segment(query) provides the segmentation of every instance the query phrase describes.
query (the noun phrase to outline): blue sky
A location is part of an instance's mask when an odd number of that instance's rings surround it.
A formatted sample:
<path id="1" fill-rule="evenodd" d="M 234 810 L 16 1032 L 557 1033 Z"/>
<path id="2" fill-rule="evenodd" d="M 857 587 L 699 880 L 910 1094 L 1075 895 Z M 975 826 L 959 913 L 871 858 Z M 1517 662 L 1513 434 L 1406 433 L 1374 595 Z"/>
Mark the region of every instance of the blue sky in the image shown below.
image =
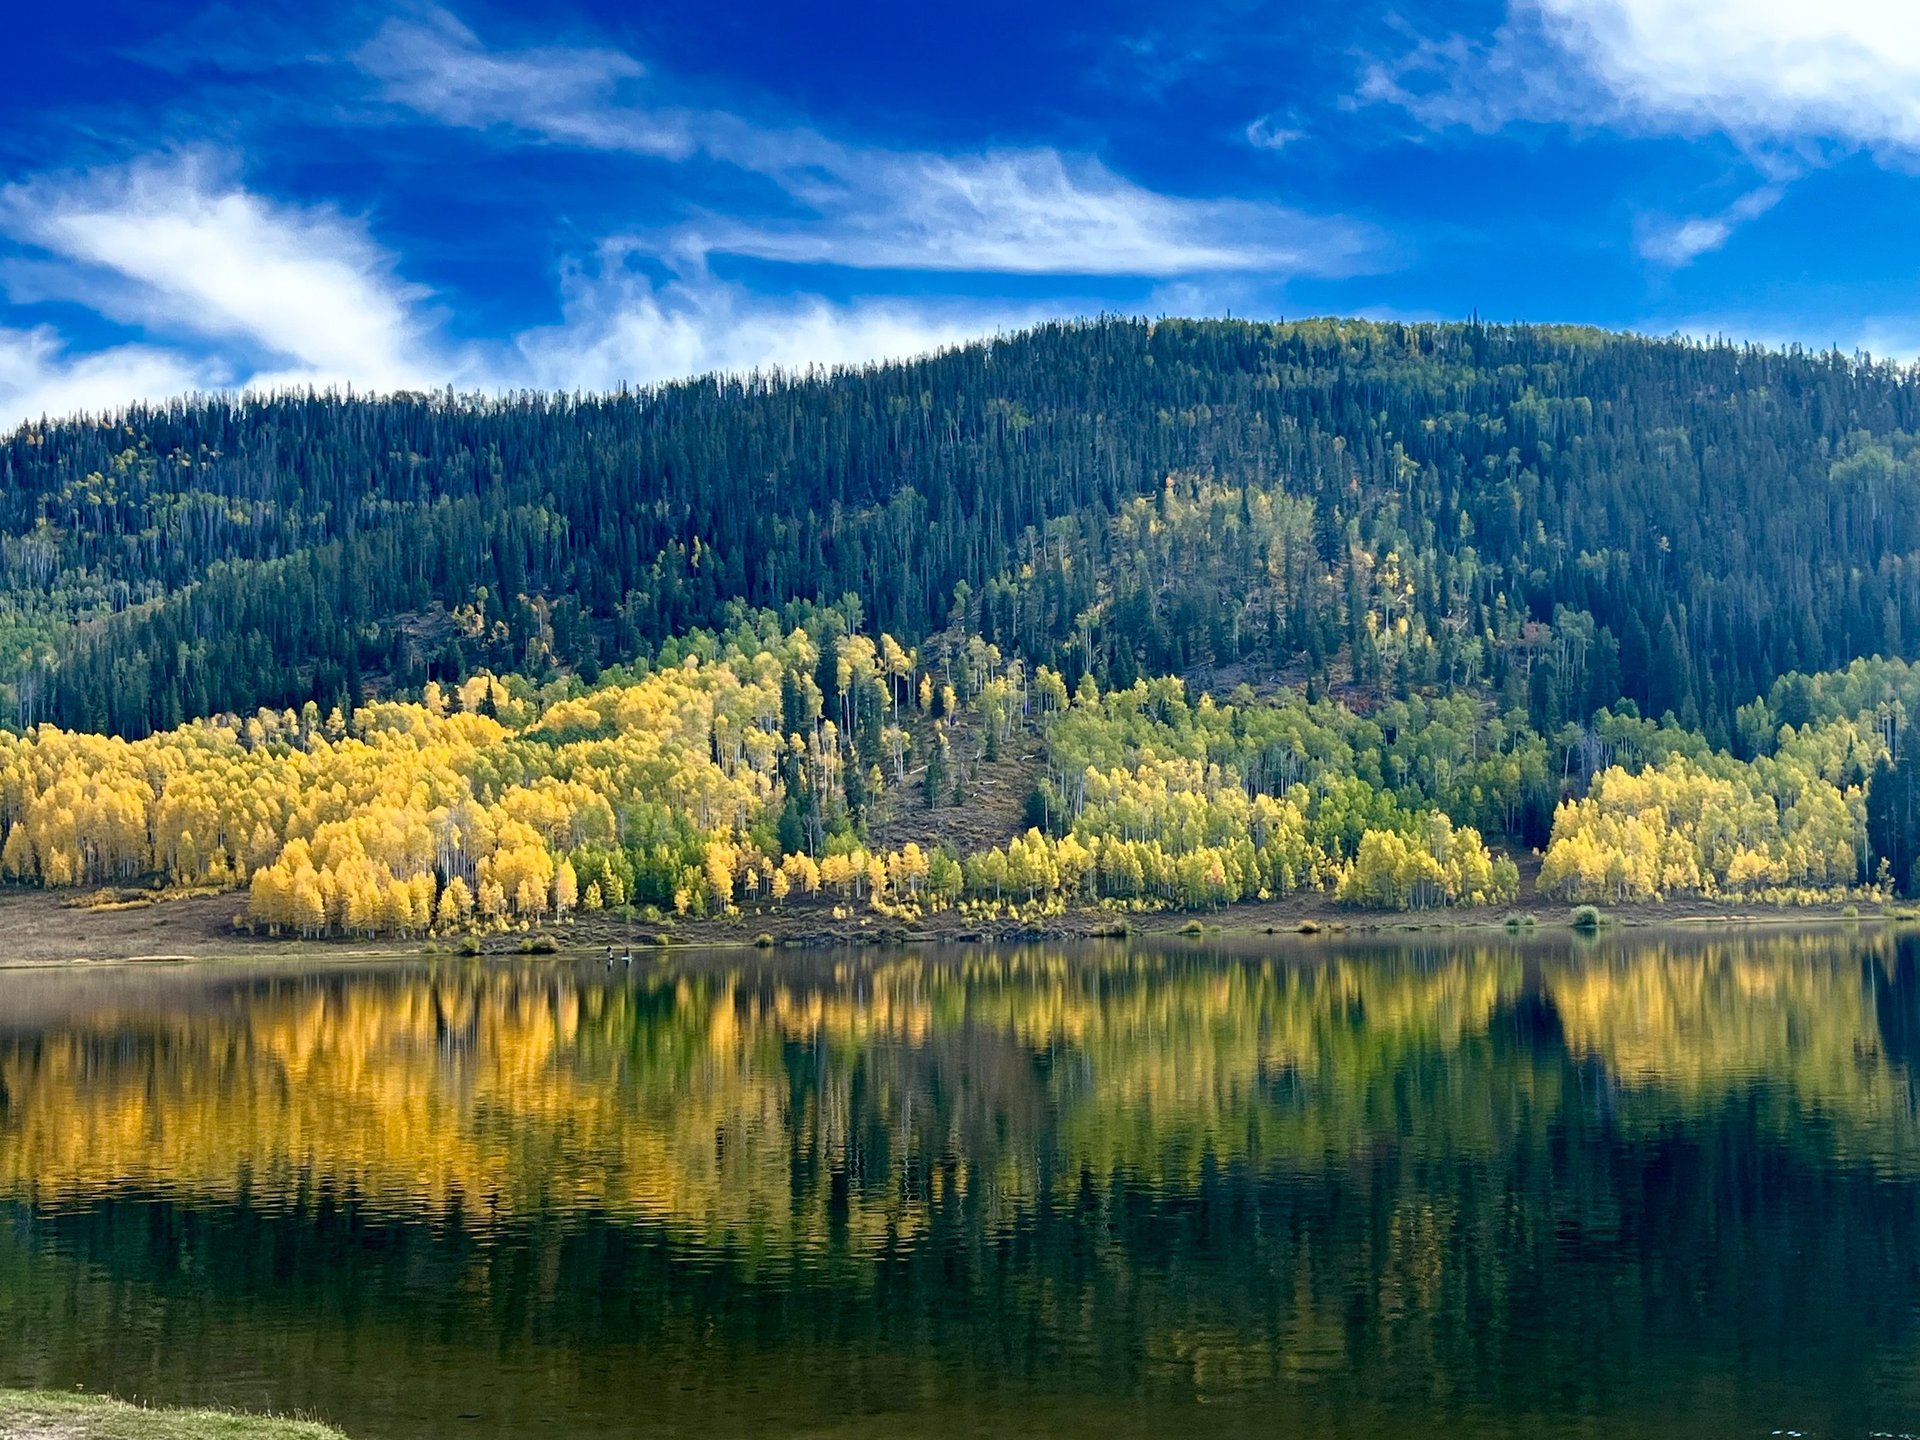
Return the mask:
<path id="1" fill-rule="evenodd" d="M 1470 0 L 1441 4 L 957 0 L 941 7 L 553 0 L 540 5 L 72 3 L 15 14 L 9 85 L 0 91 L 0 423 L 219 387 L 600 389 L 717 369 L 845 363 L 909 353 L 1049 317 L 1103 312 L 1572 321 L 1920 357 L 1920 7 L 1909 0 Z"/>

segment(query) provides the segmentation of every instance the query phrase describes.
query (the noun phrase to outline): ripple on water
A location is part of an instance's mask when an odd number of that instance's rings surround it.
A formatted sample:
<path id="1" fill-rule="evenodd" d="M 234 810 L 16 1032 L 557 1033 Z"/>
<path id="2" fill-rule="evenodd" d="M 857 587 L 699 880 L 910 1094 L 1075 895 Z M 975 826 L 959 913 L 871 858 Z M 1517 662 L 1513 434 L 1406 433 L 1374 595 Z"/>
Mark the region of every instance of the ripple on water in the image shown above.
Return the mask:
<path id="1" fill-rule="evenodd" d="M 636 1417 L 674 1434 L 867 1433 L 880 1422 L 924 1434 L 1407 1433 L 1693 1437 L 1907 1433 L 1920 1409 L 1919 982 L 1904 941 L 1822 934 L 1659 939 L 1577 951 L 1550 941 L 1156 950 L 1149 945 L 805 958 L 714 956 L 627 973 L 589 964 L 437 962 L 301 972 L 230 967 L 0 976 L 0 1382 L 88 1386 L 174 1399 L 317 1411 L 368 1437 L 441 1435 L 453 1416 L 487 1433 L 627 1434 Z"/>

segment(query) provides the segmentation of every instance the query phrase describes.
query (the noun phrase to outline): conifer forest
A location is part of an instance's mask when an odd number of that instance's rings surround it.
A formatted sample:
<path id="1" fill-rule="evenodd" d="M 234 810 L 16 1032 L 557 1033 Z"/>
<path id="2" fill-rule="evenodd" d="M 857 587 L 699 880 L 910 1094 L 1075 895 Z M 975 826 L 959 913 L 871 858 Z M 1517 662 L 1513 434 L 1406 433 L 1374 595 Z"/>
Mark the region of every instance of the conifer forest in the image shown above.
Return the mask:
<path id="1" fill-rule="evenodd" d="M 672 920 L 807 906 L 832 917 L 1201 910 L 1306 893 L 1368 909 L 1908 895 L 1920 881 L 1920 669 L 1920 381 L 1905 369 L 1837 356 L 1543 326 L 1101 321 L 1047 326 L 912 361 L 830 373 L 699 380 L 604 396 L 226 396 L 20 427 L 0 447 L 0 874 L 27 886 L 234 890 L 246 924 L 283 935 L 467 933 L 596 912 Z"/>

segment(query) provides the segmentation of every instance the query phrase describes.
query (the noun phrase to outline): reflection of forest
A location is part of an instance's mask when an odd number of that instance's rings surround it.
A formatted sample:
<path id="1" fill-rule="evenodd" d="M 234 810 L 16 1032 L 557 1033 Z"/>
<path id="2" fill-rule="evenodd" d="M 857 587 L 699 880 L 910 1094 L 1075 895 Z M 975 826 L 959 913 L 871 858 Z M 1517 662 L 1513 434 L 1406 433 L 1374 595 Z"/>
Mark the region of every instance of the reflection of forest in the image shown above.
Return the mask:
<path id="1" fill-rule="evenodd" d="M 1576 961 L 1546 968 L 1545 985 L 1573 1056 L 1598 1062 L 1608 1080 L 1627 1091 L 1619 1108 L 1622 1121 L 1647 1127 L 1676 1124 L 1718 1107 L 1736 1104 L 1755 1107 L 1776 1133 L 1831 1145 L 1840 1157 L 1865 1157 L 1908 1173 L 1920 1155 L 1920 1123 L 1915 1114 L 1910 1015 L 1920 1016 L 1920 952 L 1907 943 L 1803 935 L 1690 947 L 1646 946 L 1601 963 Z"/>
<path id="2" fill-rule="evenodd" d="M 115 1314 L 112 1286 L 137 1272 L 163 1294 L 228 1296 L 234 1328 L 203 1332 L 207 1366 L 255 1365 L 324 1376 L 333 1365 L 455 1407 L 490 1355 L 513 1351 L 557 1398 L 607 1384 L 578 1346 L 618 1335 L 682 1378 L 691 1414 L 718 1345 L 829 1414 L 850 1385 L 938 1392 L 954 1371 L 1113 1394 L 1231 1397 L 1339 1383 L 1402 1421 L 1458 1400 L 1535 1418 L 1599 1404 L 1630 1374 L 1634 1403 L 1666 1416 L 1809 1387 L 1908 1401 L 1875 1357 L 1911 1344 L 1920 1242 L 1916 1121 L 1907 1083 L 1920 1011 L 1913 957 L 1891 943 L 1833 935 L 1565 948 L 1498 945 L 1355 950 L 1318 963 L 1152 951 L 978 953 L 853 961 L 807 973 L 762 960 L 612 979 L 595 969 L 458 966 L 235 982 L 0 1035 L 0 1197 L 37 1201 L 35 1231 L 91 1264 L 48 1286 L 49 1250 L 0 1239 L 0 1342 L 71 1325 L 48 1306 Z M 834 1368 L 844 1349 L 891 1358 L 855 1377 Z M 286 1340 L 271 1316 L 332 1317 Z M 324 1402 L 319 1389 L 261 1392 L 279 1404 Z M 607 1391 L 608 1434 L 629 1402 Z"/>
<path id="3" fill-rule="evenodd" d="M 1530 955 L 1514 945 L 1381 949 L 1317 963 L 1115 951 L 1091 957 L 1045 950 L 883 960 L 795 974 L 767 962 L 627 980 L 590 970 L 468 967 L 259 981 L 0 1038 L 0 1190 L 61 1203 L 129 1187 L 272 1206 L 326 1190 L 394 1215 L 459 1211 L 469 1223 L 582 1209 L 651 1218 L 716 1243 L 807 1247 L 917 1233 L 952 1191 L 979 1223 L 1006 1223 L 1023 1204 L 1091 1173 L 1182 1189 L 1207 1165 L 1320 1167 L 1399 1147 L 1433 1158 L 1536 1143 L 1574 1107 L 1606 1104 L 1618 1123 L 1666 1124 L 1739 1099 L 1787 1131 L 1905 1170 L 1920 1149 L 1906 1078 L 1911 978 L 1886 942 L 1806 935 Z"/>

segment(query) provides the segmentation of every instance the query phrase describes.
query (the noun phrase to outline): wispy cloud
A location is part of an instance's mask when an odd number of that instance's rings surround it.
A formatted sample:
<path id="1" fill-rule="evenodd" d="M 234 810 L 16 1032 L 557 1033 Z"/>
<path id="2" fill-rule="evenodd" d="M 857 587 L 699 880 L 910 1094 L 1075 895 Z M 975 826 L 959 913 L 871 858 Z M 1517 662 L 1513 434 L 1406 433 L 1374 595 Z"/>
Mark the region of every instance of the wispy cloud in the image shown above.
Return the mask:
<path id="1" fill-rule="evenodd" d="M 1514 15 L 1486 41 L 1459 35 L 1415 35 L 1398 26 L 1403 41 L 1390 56 L 1372 58 L 1363 66 L 1355 96 L 1362 103 L 1390 105 L 1405 111 L 1420 125 L 1434 131 L 1458 129 L 1487 135 L 1517 121 L 1547 121 L 1601 125 L 1613 117 L 1615 107 L 1596 85 L 1547 40 L 1534 10 L 1523 0 L 1515 0 Z"/>
<path id="2" fill-rule="evenodd" d="M 844 151 L 831 169 L 788 173 L 780 177 L 807 213 L 786 221 L 714 221 L 686 229 L 679 242 L 696 249 L 773 260 L 880 269 L 1161 277 L 1221 271 L 1348 273 L 1365 265 L 1375 241 L 1362 226 L 1265 202 L 1172 197 L 1139 187 L 1092 159 L 1070 159 L 1050 150 L 1017 150 L 968 156 Z"/>
<path id="3" fill-rule="evenodd" d="M 1402 106 L 1427 126 L 1493 130 L 1519 119 L 1616 126 L 1689 134 L 1717 131 L 1750 145 L 1824 141 L 1872 147 L 1920 148 L 1920 8 L 1901 0 L 1510 0 L 1506 21 L 1490 39 L 1417 36 L 1396 55 L 1369 63 L 1360 78 L 1360 98 Z"/>
<path id="4" fill-rule="evenodd" d="M 0 189 L 0 283 L 16 305 L 72 301 L 137 332 L 141 341 L 82 355 L 44 326 L 0 330 L 0 425 L 33 413 L 151 399 L 189 389 L 307 386 L 595 389 L 713 371 L 858 363 L 917 354 L 998 330 L 1106 306 L 1115 292 L 1278 298 L 1290 276 L 1346 276 L 1385 264 L 1384 239 L 1355 221 L 1260 199 L 1172 194 L 1135 182 L 1099 158 L 1036 144 L 938 152 L 830 136 L 754 103 L 743 114 L 708 102 L 623 49 L 598 42 L 495 46 L 445 10 L 414 4 L 345 42 L 282 46 L 285 106 L 347 138 L 403 115 L 507 147 L 551 147 L 625 158 L 651 208 L 560 263 L 560 322 L 469 341 L 453 339 L 442 299 L 409 277 L 402 254 L 375 236 L 378 218 L 276 197 L 234 148 L 190 147 L 87 170 L 36 175 Z M 839 269 L 836 291 L 863 285 L 909 293 L 828 300 L 798 267 Z M 927 297 L 913 290 L 993 289 L 993 277 L 1022 277 L 1002 288 L 1028 299 Z M 250 54 L 274 41 L 256 26 L 219 72 L 255 70 Z M 1268 116 L 1247 129 L 1249 143 L 1277 149 L 1294 136 Z M 752 261 L 753 285 L 722 277 L 722 260 Z M 1063 277 L 1048 296 L 1031 282 L 1037 276 Z"/>
<path id="5" fill-rule="evenodd" d="M 1565 54 L 1573 58 L 1630 112 L 1651 124 L 1760 137 L 1806 136 L 1873 146 L 1920 147 L 1920 7 L 1902 0 L 1530 0 L 1545 35 Z"/>
<path id="6" fill-rule="evenodd" d="M 1299 128 L 1278 122 L 1273 115 L 1267 113 L 1248 123 L 1244 132 L 1247 142 L 1255 148 L 1276 151 L 1284 150 L 1304 137 L 1304 132 Z"/>
<path id="7" fill-rule="evenodd" d="M 1657 336 L 1681 336 L 1705 342 L 1728 340 L 1777 349 L 1801 348 L 1850 356 L 1869 355 L 1875 360 L 1920 367 L 1920 321 L 1909 315 L 1815 315 L 1734 309 L 1719 313 L 1645 316 L 1627 327 L 1633 333 Z"/>
<path id="8" fill-rule="evenodd" d="M 1920 7 L 1904 0 L 1511 0 L 1505 22 L 1488 38 L 1412 36 L 1396 56 L 1370 61 L 1359 78 L 1358 100 L 1398 106 L 1428 129 L 1491 133 L 1520 121 L 1647 135 L 1720 135 L 1731 141 L 1763 182 L 1722 211 L 1705 215 L 1642 218 L 1636 248 L 1643 259 L 1675 269 L 1724 246 L 1738 228 L 1771 210 L 1794 179 L 1838 154 L 1864 148 L 1909 164 L 1920 149 Z"/>
<path id="9" fill-rule="evenodd" d="M 50 257 L 33 271 L 40 287 L 58 287 L 110 318 L 171 334 L 240 341 L 289 378 L 388 387 L 416 382 L 428 366 L 420 308 L 427 294 L 399 278 L 393 257 L 372 241 L 363 225 L 327 208 L 279 205 L 243 187 L 218 158 L 196 152 L 76 175 L 41 177 L 0 190 L 0 229 Z"/>
<path id="10" fill-rule="evenodd" d="M 639 103 L 630 96 L 647 74 L 644 66 L 625 52 L 605 47 L 543 47 L 509 51 L 488 51 L 473 32 L 445 10 L 430 9 L 416 17 L 388 19 L 352 56 L 353 63 L 377 83 L 382 98 L 446 125 L 478 129 L 500 128 L 550 143 L 683 159 L 695 151 L 697 117 Z"/>
<path id="11" fill-rule="evenodd" d="M 623 246 L 611 243 L 591 265 L 578 268 L 566 278 L 563 323 L 521 334 L 498 367 L 516 383 L 542 388 L 597 390 L 699 374 L 775 368 L 792 371 L 915 356 L 1060 314 L 1059 307 L 974 300 L 869 299 L 837 304 L 809 294 L 765 296 L 700 272 L 661 282 L 630 266 Z"/>
<path id="12" fill-rule="evenodd" d="M 1920 365 L 1920 322 L 1911 317 L 1868 316 L 1846 349 L 1852 353 L 1861 353 L 1907 365 Z"/>
<path id="13" fill-rule="evenodd" d="M 157 401 L 191 392 L 214 389 L 231 378 L 215 367 L 165 349 L 143 345 L 122 345 L 83 354 L 71 354 L 51 327 L 36 327 L 28 330 L 0 328 L 0 433 L 11 429 L 17 422 L 84 413 L 105 415 L 136 401 Z"/>
<path id="14" fill-rule="evenodd" d="M 698 263 L 665 280 L 650 275 L 630 242 L 609 240 L 588 263 L 570 265 L 562 276 L 562 322 L 483 343 L 449 341 L 428 291 L 401 278 L 396 261 L 358 222 L 327 209 L 280 206 L 243 187 L 232 166 L 207 153 L 151 159 L 85 176 L 46 177 L 0 190 L 0 227 L 40 249 L 42 258 L 27 271 L 36 300 L 61 295 L 103 315 L 173 337 L 173 343 L 126 344 L 76 355 L 50 326 L 0 330 L 0 428 L 47 415 L 105 411 L 193 391 L 306 387 L 601 390 L 704 373 L 846 365 L 915 355 L 1083 307 L 978 300 L 865 299 L 842 303 L 807 294 L 765 295 L 714 277 Z"/>
<path id="15" fill-rule="evenodd" d="M 725 111 L 649 104 L 630 91 L 646 71 L 625 52 L 593 47 L 488 51 L 471 31 L 440 11 L 423 20 L 391 21 L 353 57 L 388 99 L 444 124 L 524 136 L 542 143 L 684 160 L 696 155 L 768 178 L 791 202 L 780 217 L 709 216 L 660 236 L 659 250 L 692 257 L 727 253 L 764 260 L 878 269 L 1159 277 L 1234 269 L 1344 275 L 1362 267 L 1376 239 L 1352 221 L 1263 202 L 1171 196 L 1138 186 L 1095 160 L 1037 146 L 947 155 L 844 143 L 798 125 L 752 125 Z"/>
<path id="16" fill-rule="evenodd" d="M 1682 218 L 1677 220 L 1650 218 L 1644 222 L 1637 247 L 1641 257 L 1670 268 L 1683 267 L 1703 255 L 1722 248 L 1739 226 L 1766 213 L 1782 198 L 1783 187 L 1770 184 L 1746 194 L 1717 214 Z"/>

